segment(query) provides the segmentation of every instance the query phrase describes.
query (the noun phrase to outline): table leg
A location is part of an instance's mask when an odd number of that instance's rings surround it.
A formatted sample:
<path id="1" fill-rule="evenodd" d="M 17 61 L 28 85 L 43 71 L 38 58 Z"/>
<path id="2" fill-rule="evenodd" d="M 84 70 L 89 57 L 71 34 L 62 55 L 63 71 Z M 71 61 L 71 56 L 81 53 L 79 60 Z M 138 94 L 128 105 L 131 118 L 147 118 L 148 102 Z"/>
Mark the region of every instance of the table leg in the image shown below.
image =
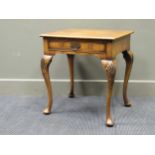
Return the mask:
<path id="1" fill-rule="evenodd" d="M 67 54 L 68 61 L 69 65 L 70 75 L 70 91 L 69 96 L 70 98 L 74 98 L 75 94 L 74 96 L 74 55 L 70 54 Z"/>
<path id="2" fill-rule="evenodd" d="M 133 54 L 131 51 L 125 51 L 123 52 L 123 56 L 124 58 L 126 63 L 126 67 L 124 79 L 123 90 L 123 94 L 124 104 L 126 107 L 130 107 L 131 105 L 131 103 L 128 98 L 127 91 L 128 86 L 128 82 L 132 68 L 133 62 L 133 57 L 134 59 Z"/>
<path id="3" fill-rule="evenodd" d="M 46 114 L 46 115 L 51 113 L 51 110 L 53 102 L 52 95 L 52 91 L 49 72 L 49 67 L 52 61 L 53 56 L 48 55 L 44 55 L 42 59 L 41 60 L 41 68 L 42 72 L 45 82 L 47 88 L 48 98 L 48 104 L 46 108 L 44 109 L 43 113 Z"/>
<path id="4" fill-rule="evenodd" d="M 103 66 L 105 69 L 108 82 L 107 90 L 106 105 L 106 124 L 108 127 L 112 127 L 113 125 L 112 117 L 111 116 L 111 100 L 113 88 L 114 81 L 116 72 L 116 60 L 104 60 L 102 59 L 101 61 Z"/>

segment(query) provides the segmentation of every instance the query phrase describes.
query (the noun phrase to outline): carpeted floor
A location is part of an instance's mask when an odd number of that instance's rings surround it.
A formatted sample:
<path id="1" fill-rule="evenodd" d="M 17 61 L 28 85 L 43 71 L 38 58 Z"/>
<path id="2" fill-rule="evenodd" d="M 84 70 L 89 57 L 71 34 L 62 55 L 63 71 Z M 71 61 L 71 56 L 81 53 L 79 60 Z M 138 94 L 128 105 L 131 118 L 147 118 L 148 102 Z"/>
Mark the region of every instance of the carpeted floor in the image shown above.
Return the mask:
<path id="1" fill-rule="evenodd" d="M 69 135 L 67 134 L 75 135 L 111 135 L 122 135 L 135 134 L 133 135 L 141 134 L 155 134 L 155 98 L 141 98 L 139 97 L 131 98 L 133 105 L 130 109 L 125 107 L 124 108 L 122 99 L 118 97 L 114 97 L 112 103 L 112 107 L 113 117 L 116 125 L 112 128 L 108 128 L 104 126 L 105 118 L 105 97 L 97 97 L 93 96 L 89 97 L 77 97 L 72 99 L 65 97 L 58 97 L 54 98 L 53 114 L 46 116 L 42 114 L 43 108 L 47 101 L 47 97 L 35 97 L 25 96 L 19 97 L 11 96 L 0 96 L 0 134 L 3 135 L 26 135 L 50 135 Z"/>

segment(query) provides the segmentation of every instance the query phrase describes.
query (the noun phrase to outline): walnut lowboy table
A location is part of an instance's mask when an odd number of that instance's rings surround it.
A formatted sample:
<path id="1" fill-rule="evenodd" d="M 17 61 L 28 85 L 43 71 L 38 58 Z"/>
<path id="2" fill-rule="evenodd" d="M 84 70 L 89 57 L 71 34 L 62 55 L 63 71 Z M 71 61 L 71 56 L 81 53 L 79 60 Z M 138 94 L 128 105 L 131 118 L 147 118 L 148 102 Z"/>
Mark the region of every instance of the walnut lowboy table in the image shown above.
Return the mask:
<path id="1" fill-rule="evenodd" d="M 44 111 L 44 114 L 50 114 L 53 102 L 52 95 L 52 91 L 49 73 L 49 67 L 54 55 L 58 53 L 66 54 L 68 59 L 70 70 L 70 81 L 71 83 L 70 88 L 70 92 L 69 97 L 74 97 L 74 57 L 76 54 L 83 55 L 94 55 L 100 59 L 104 69 L 105 69 L 108 81 L 107 89 L 106 106 L 106 125 L 110 127 L 114 125 L 113 124 L 110 107 L 111 107 L 111 99 L 114 81 L 116 70 L 116 56 L 120 53 L 122 53 L 126 63 L 126 69 L 124 78 L 123 91 L 124 106 L 130 107 L 132 105 L 128 99 L 127 94 L 127 90 L 128 82 L 133 62 L 133 54 L 130 50 L 130 37 L 133 31 L 103 30 L 73 29 L 66 30 L 42 34 L 44 46 L 44 54 L 41 60 L 41 66 L 42 72 L 46 85 L 48 93 L 48 104 Z"/>

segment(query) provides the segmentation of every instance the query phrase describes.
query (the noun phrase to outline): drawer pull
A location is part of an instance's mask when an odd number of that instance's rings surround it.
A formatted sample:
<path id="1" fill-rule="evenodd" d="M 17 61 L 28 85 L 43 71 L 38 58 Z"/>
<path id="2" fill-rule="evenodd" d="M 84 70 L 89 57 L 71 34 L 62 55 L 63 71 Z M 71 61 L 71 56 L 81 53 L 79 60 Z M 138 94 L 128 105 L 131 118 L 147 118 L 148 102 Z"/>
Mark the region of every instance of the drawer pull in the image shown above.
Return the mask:
<path id="1" fill-rule="evenodd" d="M 76 42 L 72 42 L 71 45 L 71 49 L 74 51 L 76 51 L 80 49 L 80 43 Z"/>

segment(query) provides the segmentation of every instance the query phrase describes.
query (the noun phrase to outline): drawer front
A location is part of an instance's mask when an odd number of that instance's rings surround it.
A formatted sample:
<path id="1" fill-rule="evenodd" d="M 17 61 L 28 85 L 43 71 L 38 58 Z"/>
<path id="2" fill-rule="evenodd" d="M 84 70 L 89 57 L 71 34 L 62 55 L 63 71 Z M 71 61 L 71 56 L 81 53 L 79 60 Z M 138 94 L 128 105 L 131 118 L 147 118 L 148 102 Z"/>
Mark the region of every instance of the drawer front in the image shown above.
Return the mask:
<path id="1" fill-rule="evenodd" d="M 69 52 L 73 52 L 86 53 L 101 53 L 105 52 L 105 44 L 103 42 L 99 41 L 89 41 L 73 40 L 52 40 L 52 39 L 48 41 L 48 50 L 51 51 Z"/>

